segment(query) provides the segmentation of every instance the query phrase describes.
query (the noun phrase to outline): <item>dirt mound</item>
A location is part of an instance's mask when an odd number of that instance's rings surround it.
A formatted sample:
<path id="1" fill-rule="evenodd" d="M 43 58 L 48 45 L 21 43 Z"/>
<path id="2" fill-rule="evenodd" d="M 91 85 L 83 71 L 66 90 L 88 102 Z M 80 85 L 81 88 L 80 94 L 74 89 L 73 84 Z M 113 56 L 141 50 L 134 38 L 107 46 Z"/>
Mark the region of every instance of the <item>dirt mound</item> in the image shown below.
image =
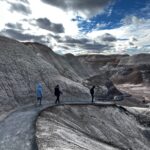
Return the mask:
<path id="1" fill-rule="evenodd" d="M 107 150 L 120 149 L 125 150 L 129 149 L 136 150 L 140 150 L 142 149 L 149 150 L 150 145 L 148 136 L 145 133 L 146 129 L 140 125 L 136 118 L 127 111 L 121 107 L 114 107 L 110 106 L 108 107 L 85 105 L 64 105 L 66 106 L 61 106 L 50 108 L 42 112 L 39 117 L 36 124 L 37 128 L 36 134 L 38 146 L 39 150 L 52 149 L 56 149 L 67 150 L 65 149 L 73 150 L 77 150 L 75 149 L 81 150 L 85 149 L 90 150 L 101 150 L 99 149 Z"/>
<path id="2" fill-rule="evenodd" d="M 124 69 L 123 71 L 121 70 L 119 71 L 111 77 L 111 80 L 116 84 L 122 84 L 127 83 L 134 84 L 138 84 L 143 82 L 142 73 L 141 74 L 140 70 L 132 68 L 127 68 L 129 69 Z"/>

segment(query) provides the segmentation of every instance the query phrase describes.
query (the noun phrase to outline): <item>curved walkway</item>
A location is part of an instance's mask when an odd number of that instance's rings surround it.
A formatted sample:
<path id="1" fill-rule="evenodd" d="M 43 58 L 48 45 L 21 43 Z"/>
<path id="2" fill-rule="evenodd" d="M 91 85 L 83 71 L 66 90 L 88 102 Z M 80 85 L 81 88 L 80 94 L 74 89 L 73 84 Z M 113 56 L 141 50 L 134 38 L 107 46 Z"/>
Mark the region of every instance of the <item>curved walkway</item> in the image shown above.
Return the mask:
<path id="1" fill-rule="evenodd" d="M 26 106 L 17 110 L 6 117 L 4 120 L 0 121 L 0 150 L 38 150 L 35 137 L 35 125 L 38 114 L 43 110 L 48 107 L 53 106 L 51 107 L 56 106 L 53 104 L 45 104 L 40 107 L 30 106 Z M 99 105 L 110 106 L 115 105 L 111 102 L 102 102 L 100 103 L 94 103 L 95 105 Z M 87 102 L 88 103 L 82 102 L 73 103 L 69 102 L 71 103 L 64 103 L 60 105 L 75 104 L 75 105 L 82 104 L 87 105 L 92 104 Z"/>

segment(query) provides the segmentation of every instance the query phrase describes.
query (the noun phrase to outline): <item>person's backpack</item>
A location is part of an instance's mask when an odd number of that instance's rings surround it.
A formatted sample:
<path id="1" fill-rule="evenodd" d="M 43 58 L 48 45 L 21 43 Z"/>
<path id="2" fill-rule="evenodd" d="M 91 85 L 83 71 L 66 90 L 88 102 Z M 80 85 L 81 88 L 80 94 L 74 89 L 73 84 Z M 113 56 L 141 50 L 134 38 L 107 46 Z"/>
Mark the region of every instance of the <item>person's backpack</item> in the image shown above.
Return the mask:
<path id="1" fill-rule="evenodd" d="M 94 95 L 92 94 L 94 94 L 94 89 L 93 86 L 90 90 L 90 94 Z"/>
<path id="2" fill-rule="evenodd" d="M 60 89 L 56 87 L 54 91 L 54 95 L 57 96 L 61 94 L 64 94 L 59 90 Z"/>

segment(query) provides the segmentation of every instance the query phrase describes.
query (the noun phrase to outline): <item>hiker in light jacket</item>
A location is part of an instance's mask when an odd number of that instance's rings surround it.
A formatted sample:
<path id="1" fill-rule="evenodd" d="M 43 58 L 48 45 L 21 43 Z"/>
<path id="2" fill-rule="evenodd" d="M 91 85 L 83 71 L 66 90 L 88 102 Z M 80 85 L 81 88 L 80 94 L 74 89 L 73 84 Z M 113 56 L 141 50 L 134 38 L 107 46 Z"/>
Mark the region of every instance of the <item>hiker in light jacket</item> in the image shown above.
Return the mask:
<path id="1" fill-rule="evenodd" d="M 43 92 L 41 83 L 39 83 L 36 88 L 36 91 L 37 101 L 39 104 L 40 105 L 41 105 L 43 93 L 42 95 L 42 91 Z"/>

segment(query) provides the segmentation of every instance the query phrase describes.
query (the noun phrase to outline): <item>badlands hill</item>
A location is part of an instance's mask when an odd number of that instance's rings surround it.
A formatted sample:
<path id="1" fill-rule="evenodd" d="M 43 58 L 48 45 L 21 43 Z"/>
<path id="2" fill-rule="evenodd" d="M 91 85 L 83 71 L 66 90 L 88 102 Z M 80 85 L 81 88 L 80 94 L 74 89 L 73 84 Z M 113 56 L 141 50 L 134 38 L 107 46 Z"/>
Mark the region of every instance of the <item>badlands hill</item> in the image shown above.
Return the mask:
<path id="1" fill-rule="evenodd" d="M 52 107 L 42 112 L 38 118 L 36 125 L 37 127 L 36 135 L 37 137 L 38 149 L 41 150 L 51 149 L 68 150 L 149 150 L 150 146 L 149 137 L 150 139 L 150 133 L 149 126 L 150 116 L 149 118 L 150 111 L 146 111 L 145 108 L 143 112 L 139 113 L 131 109 L 132 113 L 126 109 L 122 107 L 117 107 L 114 105 L 110 106 L 94 105 L 63 105 L 65 106 Z"/>
<path id="2" fill-rule="evenodd" d="M 38 43 L 22 43 L 15 40 L 0 36 L 0 41 L 0 99 L 0 107 L 1 113 L 4 109 L 6 111 L 21 105 L 29 104 L 34 102 L 36 98 L 35 93 L 35 88 L 37 83 L 41 82 L 43 86 L 44 92 L 44 99 L 52 102 L 55 99 L 54 94 L 54 88 L 58 83 L 63 91 L 62 100 L 69 101 L 88 100 L 90 97 L 89 92 L 89 88 L 93 85 L 89 83 L 87 87 L 83 83 L 89 78 L 93 75 L 99 74 L 97 71 L 92 65 L 87 68 L 86 64 L 80 58 L 70 54 L 64 55 L 62 56 L 55 53 L 48 47 Z M 103 81 L 108 81 L 108 78 Z"/>
<path id="3" fill-rule="evenodd" d="M 79 60 L 84 64 L 86 65 L 88 69 L 92 68 L 94 73 L 99 74 L 106 77 L 111 79 L 114 83 L 118 84 L 129 83 L 137 84 L 140 83 L 149 84 L 150 82 L 150 54 L 138 54 L 136 55 L 131 56 L 127 55 L 107 55 L 109 56 L 101 55 L 88 55 L 78 56 Z"/>
<path id="4" fill-rule="evenodd" d="M 136 65 L 137 66 L 144 65 L 148 64 L 146 65 L 150 65 L 150 54 L 146 54 L 142 53 L 143 54 L 137 54 L 129 57 L 125 57 L 121 59 L 118 65 L 129 65 L 127 66 L 131 65 L 129 66 L 135 66 Z"/>
<path id="5" fill-rule="evenodd" d="M 89 55 L 75 56 L 71 54 L 67 54 L 62 56 L 55 53 L 48 47 L 38 43 L 22 43 L 15 40 L 0 36 L 0 102 L 0 107 L 2 112 L 5 108 L 5 112 L 6 111 L 21 105 L 32 103 L 35 101 L 35 88 L 37 83 L 41 82 L 43 86 L 44 90 L 44 99 L 50 101 L 54 101 L 55 98 L 53 89 L 58 83 L 63 91 L 62 101 L 63 100 L 67 101 L 90 100 L 89 89 L 94 83 L 97 87 L 97 91 L 99 91 L 97 99 L 102 95 L 113 98 L 116 95 L 120 95 L 121 93 L 114 86 L 112 82 L 117 83 L 150 83 L 150 74 L 149 59 L 150 55 L 146 54 L 142 54 L 133 56 L 123 55 L 112 55 L 108 56 L 100 55 Z"/>
<path id="6" fill-rule="evenodd" d="M 35 99 L 35 88 L 37 83 L 41 82 L 43 86 L 44 92 L 44 99 L 51 101 L 55 101 L 53 88 L 58 84 L 60 84 L 60 86 L 63 91 L 63 99 L 67 100 L 67 98 L 70 100 L 77 99 L 75 100 L 83 99 L 87 99 L 89 96 L 89 90 L 84 86 L 81 83 L 83 79 L 81 77 L 87 72 L 82 69 L 83 72 L 79 71 L 79 76 L 76 70 L 76 61 L 72 67 L 65 56 L 61 56 L 55 53 L 49 48 L 43 45 L 36 43 L 21 43 L 17 41 L 4 37 L 0 37 L 0 104 L 1 112 L 3 109 L 8 110 L 17 106 L 32 103 Z"/>

